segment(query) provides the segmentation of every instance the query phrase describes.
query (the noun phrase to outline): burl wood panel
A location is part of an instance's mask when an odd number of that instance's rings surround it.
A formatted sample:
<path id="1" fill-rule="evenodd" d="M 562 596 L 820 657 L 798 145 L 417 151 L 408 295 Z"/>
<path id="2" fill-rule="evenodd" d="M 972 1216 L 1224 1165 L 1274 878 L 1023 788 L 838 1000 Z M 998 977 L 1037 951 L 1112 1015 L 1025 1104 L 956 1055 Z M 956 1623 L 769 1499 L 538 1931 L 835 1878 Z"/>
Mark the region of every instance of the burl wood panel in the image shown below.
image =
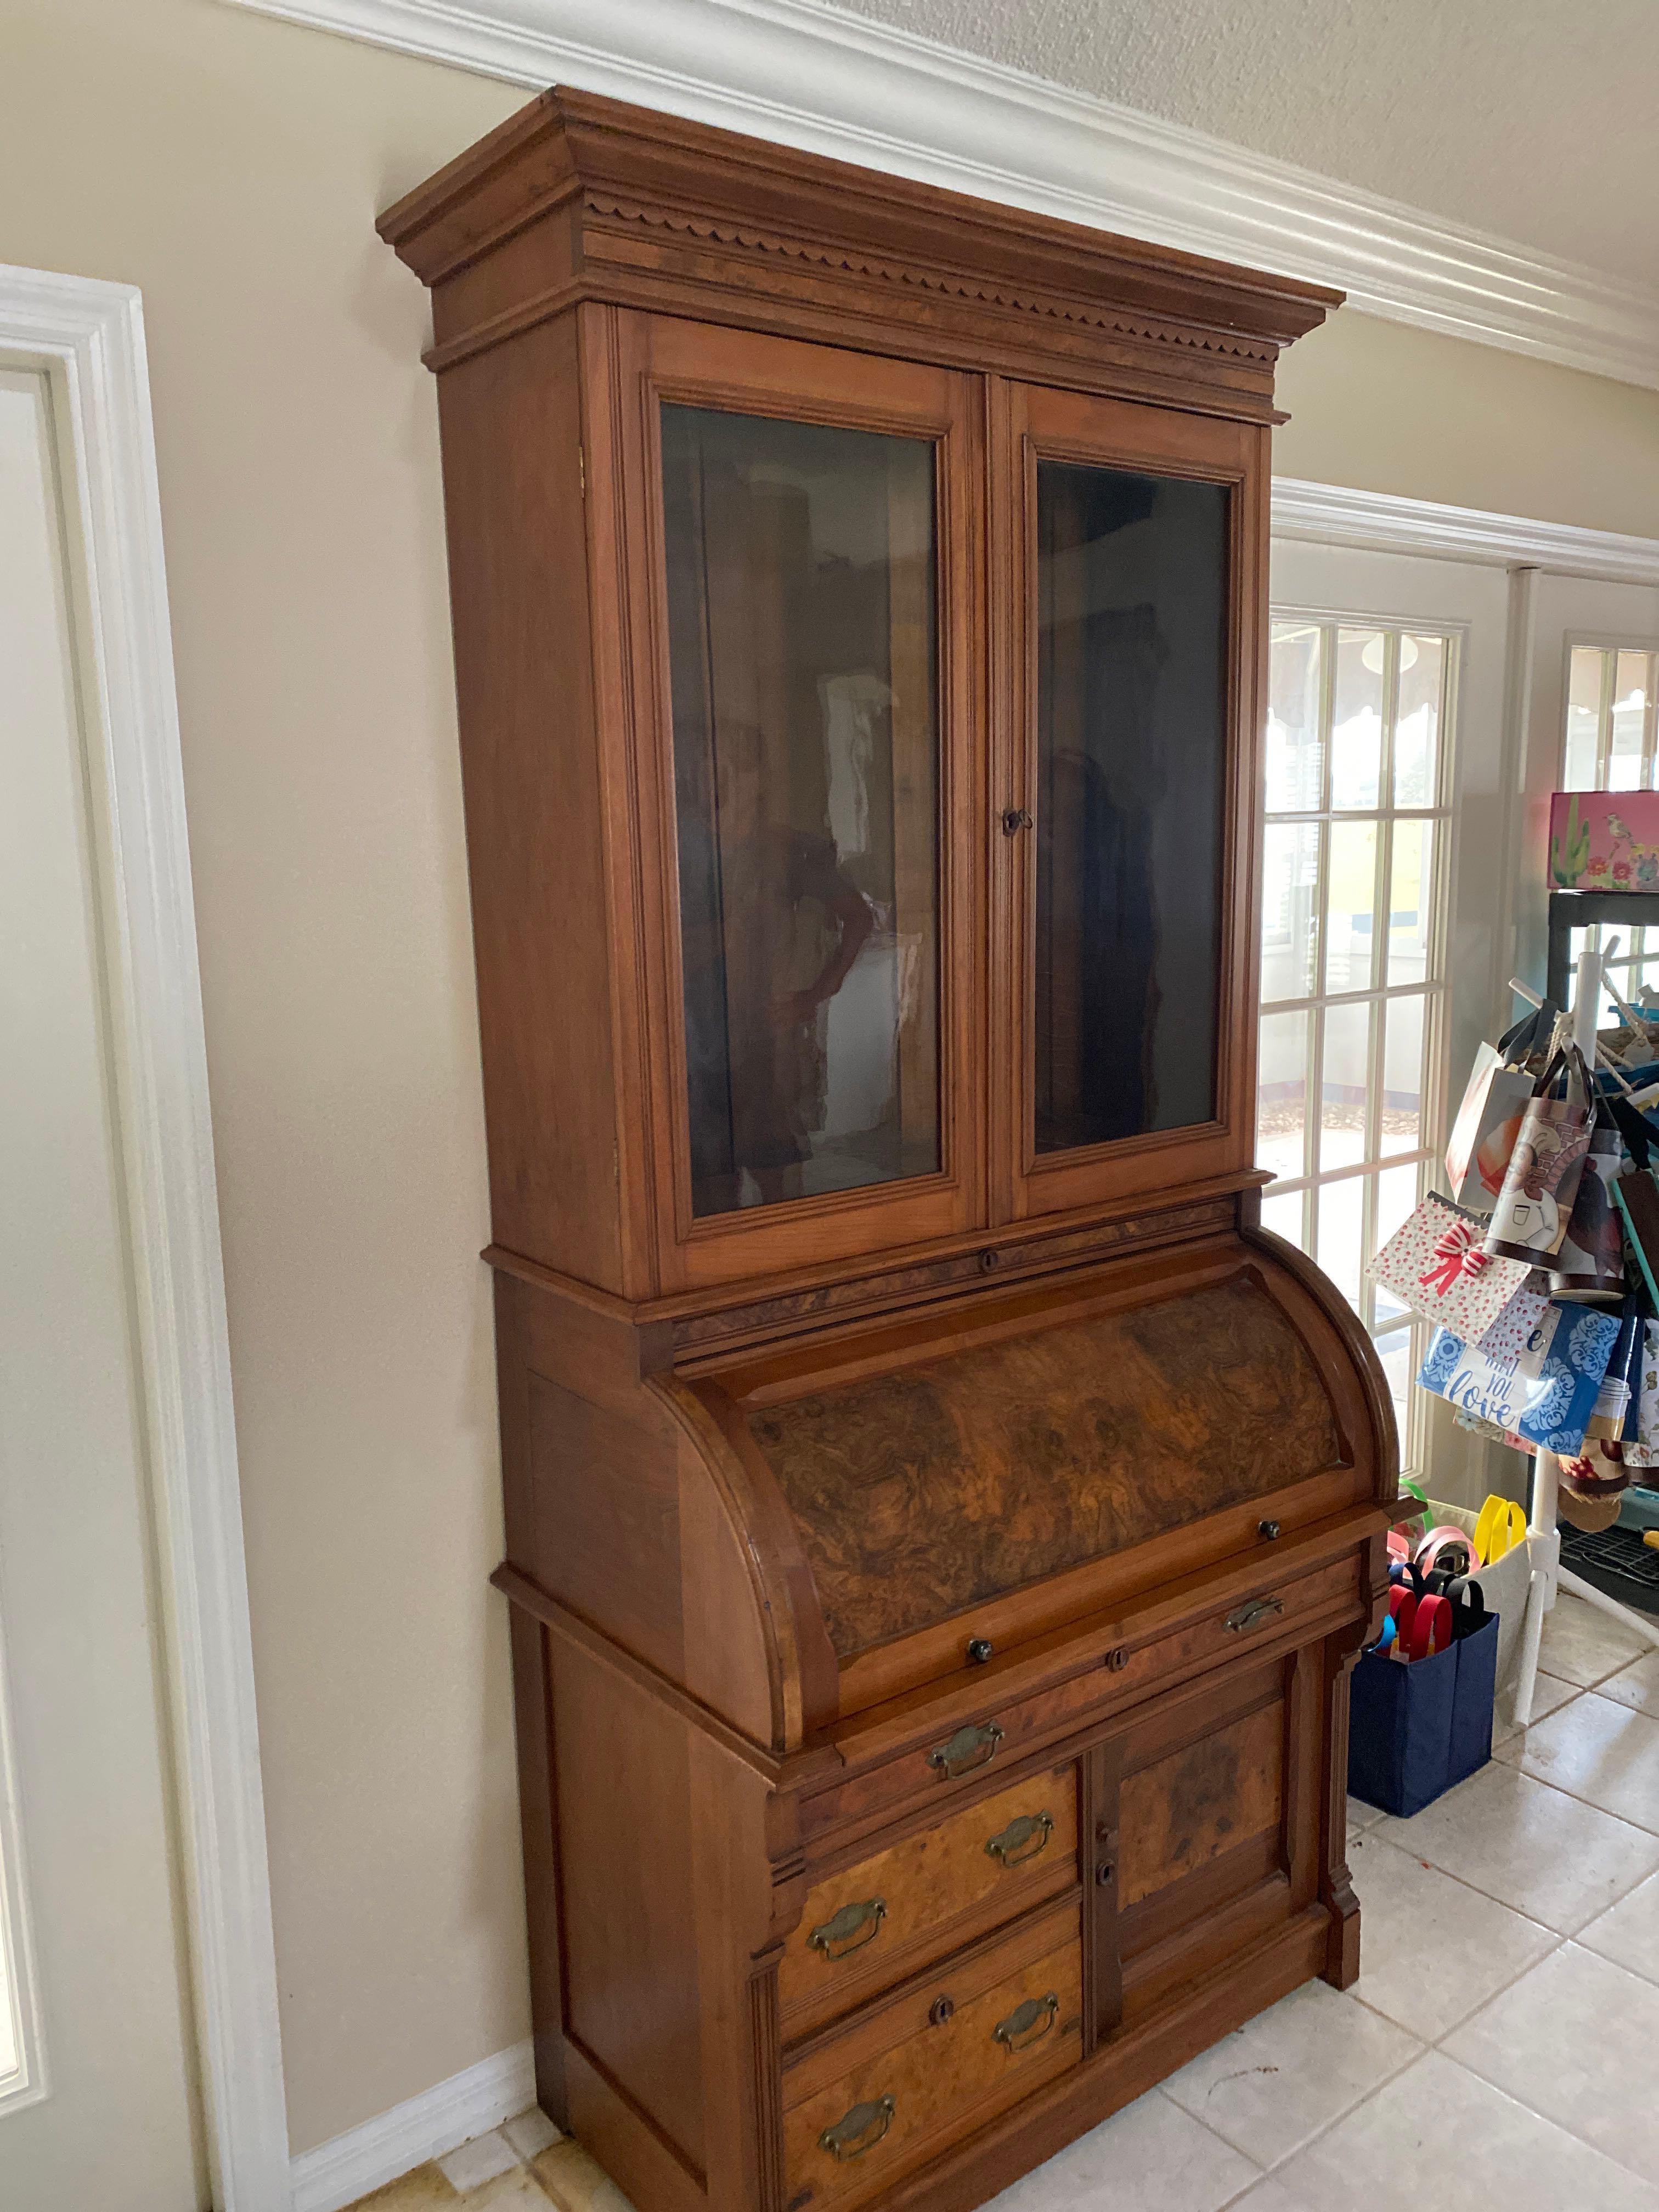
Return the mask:
<path id="1" fill-rule="evenodd" d="M 1284 1710 L 1275 1702 L 1124 1778 L 1120 1805 L 1121 1849 L 1118 1893 L 1120 1910 L 1126 1911 L 1163 1887 L 1182 1879 L 1233 1847 L 1279 1826 L 1283 1800 Z"/>
<path id="2" fill-rule="evenodd" d="M 1330 1404 L 1312 1358 L 1283 1311 L 1252 1278 L 1244 1277 L 1140 1310 L 1085 1320 L 748 1412 L 749 1425 L 799 1524 L 832 1645 L 841 1659 L 1012 1589 L 1151 1539 L 1222 1508 L 1265 1495 L 1340 1463 L 1340 1444 Z"/>
<path id="3" fill-rule="evenodd" d="M 963 1918 L 1009 1919 L 1076 1879 L 1076 1769 L 1070 1764 L 1027 1778 L 817 1882 L 807 1893 L 800 1925 L 790 1938 L 779 1972 L 780 1996 L 786 2012 L 810 2004 L 817 2013 L 864 2001 L 959 1939 Z M 839 1911 L 878 1900 L 886 1907 L 872 1936 L 837 1959 L 811 1940 Z M 991 1839 L 1008 1838 L 1009 1864 L 986 1848 Z"/>
<path id="4" fill-rule="evenodd" d="M 933 1990 L 893 2009 L 891 2022 L 904 2039 L 868 2056 L 799 2102 L 792 2101 L 793 2081 L 786 2074 L 784 2130 L 787 2202 L 793 2209 L 868 2195 L 951 2137 L 979 2125 L 995 2111 L 1078 2061 L 1082 2051 L 1081 1956 L 1075 1939 L 975 1993 L 968 1976 L 940 1976 L 938 1993 L 954 2006 L 949 2017 L 936 2026 L 927 2016 Z M 891 2095 L 895 2106 L 886 2135 L 861 2158 L 843 2162 L 820 2146 L 820 2136 L 859 2106 Z M 1052 1994 L 1058 2004 L 1026 2031 L 1036 2039 L 1017 2049 L 994 2033 L 1028 2002 L 1041 2006 Z"/>

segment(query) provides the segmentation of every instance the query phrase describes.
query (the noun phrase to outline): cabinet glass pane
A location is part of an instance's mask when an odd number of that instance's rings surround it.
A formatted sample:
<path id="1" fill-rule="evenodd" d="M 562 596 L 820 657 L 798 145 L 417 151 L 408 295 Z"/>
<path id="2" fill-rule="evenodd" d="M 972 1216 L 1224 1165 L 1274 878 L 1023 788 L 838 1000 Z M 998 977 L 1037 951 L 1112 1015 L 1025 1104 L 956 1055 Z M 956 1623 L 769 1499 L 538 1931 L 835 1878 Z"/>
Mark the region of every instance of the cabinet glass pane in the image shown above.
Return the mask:
<path id="1" fill-rule="evenodd" d="M 661 416 L 670 656 L 693 1203 L 698 1217 L 926 1174 L 939 1167 L 934 453 L 931 441 L 666 404 Z"/>
<path id="2" fill-rule="evenodd" d="M 1037 468 L 1037 740 L 1035 1039 L 1036 1152 L 1042 1155 L 1214 1119 L 1225 708 L 1228 490 L 1222 486 L 1045 460 Z"/>

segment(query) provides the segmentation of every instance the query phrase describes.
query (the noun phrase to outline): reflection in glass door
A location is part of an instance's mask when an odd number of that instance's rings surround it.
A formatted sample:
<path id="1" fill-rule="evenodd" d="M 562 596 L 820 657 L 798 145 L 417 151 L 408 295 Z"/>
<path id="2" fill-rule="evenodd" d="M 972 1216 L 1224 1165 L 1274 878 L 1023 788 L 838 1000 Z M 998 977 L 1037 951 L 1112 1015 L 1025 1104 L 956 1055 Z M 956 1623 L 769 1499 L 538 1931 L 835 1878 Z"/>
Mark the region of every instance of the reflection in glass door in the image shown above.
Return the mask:
<path id="1" fill-rule="evenodd" d="M 939 1168 L 938 738 L 933 445 L 930 441 L 665 404 L 661 421 L 684 1024 L 693 1210 L 699 1218 L 926 1175 Z"/>
<path id="2" fill-rule="evenodd" d="M 1036 472 L 1035 1051 L 1034 1152 L 1041 1157 L 1217 1119 L 1217 1021 L 1225 745 L 1229 492 L 1225 484 L 1040 459 Z"/>
<path id="3" fill-rule="evenodd" d="M 1406 1465 L 1421 1463 L 1411 1444 L 1409 1382 L 1421 1349 L 1405 1309 L 1363 1276 L 1364 1262 L 1406 1218 L 1421 1195 L 1438 1133 L 1437 1044 L 1446 981 L 1445 881 L 1449 806 L 1449 738 L 1455 675 L 1455 639 L 1449 635 L 1279 615 L 1271 629 L 1257 1161 L 1277 1177 L 1263 1198 L 1262 1223 L 1313 1255 L 1373 1331 L 1395 1399 Z"/>

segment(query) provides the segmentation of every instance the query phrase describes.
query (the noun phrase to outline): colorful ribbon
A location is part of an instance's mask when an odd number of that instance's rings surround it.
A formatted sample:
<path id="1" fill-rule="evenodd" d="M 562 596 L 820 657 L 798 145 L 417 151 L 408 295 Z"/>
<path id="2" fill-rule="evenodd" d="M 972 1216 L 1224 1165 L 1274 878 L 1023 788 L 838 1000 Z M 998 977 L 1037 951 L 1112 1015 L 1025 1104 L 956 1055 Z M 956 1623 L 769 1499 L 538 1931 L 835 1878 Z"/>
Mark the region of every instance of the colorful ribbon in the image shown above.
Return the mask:
<path id="1" fill-rule="evenodd" d="M 1460 1222 L 1445 1231 L 1431 1247 L 1435 1263 L 1418 1280 L 1442 1297 L 1449 1293 L 1461 1273 L 1475 1277 L 1488 1266 L 1490 1255 L 1474 1245 L 1473 1228 Z"/>

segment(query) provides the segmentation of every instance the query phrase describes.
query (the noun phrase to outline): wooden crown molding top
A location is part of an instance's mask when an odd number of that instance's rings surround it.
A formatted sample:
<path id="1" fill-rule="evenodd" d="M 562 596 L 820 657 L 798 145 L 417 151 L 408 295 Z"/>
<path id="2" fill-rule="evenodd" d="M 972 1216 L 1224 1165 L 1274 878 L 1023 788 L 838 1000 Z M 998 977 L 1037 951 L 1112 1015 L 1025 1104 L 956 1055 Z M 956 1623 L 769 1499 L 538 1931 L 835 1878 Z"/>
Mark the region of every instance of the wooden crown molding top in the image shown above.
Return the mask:
<path id="1" fill-rule="evenodd" d="M 987 364 L 987 339 L 1017 367 L 1024 349 L 1106 361 L 1162 360 L 1185 382 L 1210 386 L 1227 412 L 1266 414 L 1278 349 L 1318 325 L 1343 295 L 1327 288 L 1242 269 L 973 198 L 583 93 L 549 90 L 380 217 L 380 233 L 435 293 L 434 367 L 443 368 L 586 296 L 757 320 L 770 301 L 810 329 L 815 314 L 845 340 L 890 345 L 900 330 L 923 352 Z"/>

